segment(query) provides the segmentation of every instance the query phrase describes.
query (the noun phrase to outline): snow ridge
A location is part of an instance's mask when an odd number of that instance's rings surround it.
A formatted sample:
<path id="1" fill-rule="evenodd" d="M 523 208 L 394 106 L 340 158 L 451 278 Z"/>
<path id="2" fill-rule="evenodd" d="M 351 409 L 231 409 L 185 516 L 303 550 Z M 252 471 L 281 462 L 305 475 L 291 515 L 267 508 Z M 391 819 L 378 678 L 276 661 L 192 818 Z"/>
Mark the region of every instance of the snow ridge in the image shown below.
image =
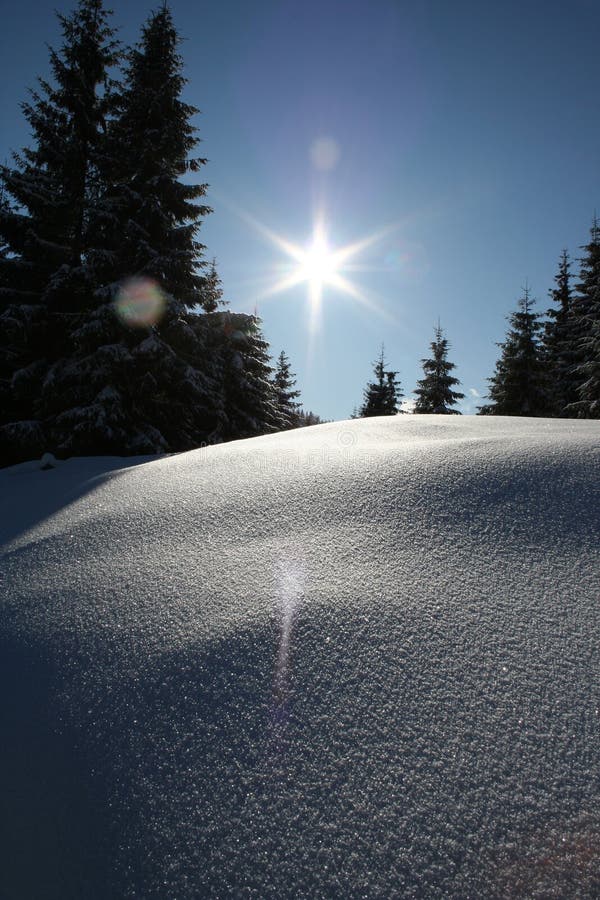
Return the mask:
<path id="1" fill-rule="evenodd" d="M 68 460 L 45 472 L 27 464 L 0 471 L 0 489 L 8 504 L 1 560 L 4 599 L 0 635 L 6 693 L 0 715 L 7 742 L 3 752 L 6 879 L 11 897 L 39 896 L 58 897 L 597 897 L 599 890 L 600 774 L 598 637 L 600 428 L 594 421 L 400 416 L 327 424 L 161 458 L 141 460 Z"/>

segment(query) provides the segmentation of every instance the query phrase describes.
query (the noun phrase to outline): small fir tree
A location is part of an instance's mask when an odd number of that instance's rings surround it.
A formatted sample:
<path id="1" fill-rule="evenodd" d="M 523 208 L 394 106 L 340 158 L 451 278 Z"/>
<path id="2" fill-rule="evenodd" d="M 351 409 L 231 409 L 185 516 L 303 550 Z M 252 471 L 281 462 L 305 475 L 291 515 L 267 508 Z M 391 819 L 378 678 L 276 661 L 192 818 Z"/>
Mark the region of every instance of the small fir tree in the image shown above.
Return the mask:
<path id="1" fill-rule="evenodd" d="M 300 390 L 294 390 L 296 383 L 296 377 L 291 371 L 290 361 L 282 350 L 277 360 L 273 381 L 277 397 L 278 406 L 283 420 L 289 423 L 284 427 L 291 428 L 298 427 L 300 405 L 298 401 Z"/>
<path id="2" fill-rule="evenodd" d="M 497 363 L 494 375 L 489 379 L 490 387 L 488 397 L 492 402 L 479 408 L 480 414 L 489 415 L 542 416 L 547 412 L 547 395 L 544 382 L 540 338 L 542 327 L 539 314 L 533 312 L 533 301 L 526 286 L 523 296 L 518 302 L 518 309 L 509 316 L 510 327 L 505 341 L 497 345 L 501 348 L 501 356 Z"/>
<path id="3" fill-rule="evenodd" d="M 217 271 L 216 264 L 216 260 L 213 258 L 209 269 L 206 275 L 202 276 L 202 285 L 201 289 L 202 299 L 202 308 L 207 312 L 214 312 L 221 306 L 228 305 L 223 299 L 223 292 L 221 286 L 222 283 Z"/>
<path id="4" fill-rule="evenodd" d="M 460 414 L 458 410 L 450 408 L 460 400 L 464 398 L 464 394 L 454 391 L 453 387 L 459 384 L 459 380 L 450 374 L 456 365 L 448 361 L 447 357 L 449 348 L 448 340 L 443 336 L 443 331 L 438 322 L 435 332 L 435 339 L 430 345 L 433 357 L 421 360 L 425 377 L 417 383 L 417 387 L 415 391 L 417 398 L 414 409 L 414 413 L 453 414 Z"/>
<path id="5" fill-rule="evenodd" d="M 304 409 L 300 409 L 298 413 L 298 423 L 299 427 L 305 427 L 314 425 L 323 424 L 324 422 L 319 415 L 310 410 L 306 411 Z"/>
<path id="6" fill-rule="evenodd" d="M 273 370 L 270 364 L 269 347 L 260 330 L 260 320 L 255 316 L 224 311 L 197 318 L 201 322 L 203 318 L 208 320 L 212 337 L 212 353 L 218 361 L 219 368 L 217 378 L 220 395 L 218 423 L 211 437 L 211 441 L 224 441 L 255 436 L 282 430 L 288 426 L 280 411 L 276 389 L 272 381 Z"/>
<path id="7" fill-rule="evenodd" d="M 380 355 L 374 364 L 374 370 L 375 380 L 368 383 L 364 393 L 364 401 L 358 412 L 358 417 L 367 417 L 387 415 L 396 415 L 398 411 L 398 406 L 402 396 L 400 383 L 397 378 L 398 372 L 386 370 L 386 364 L 384 356 L 384 347 L 382 344 Z"/>

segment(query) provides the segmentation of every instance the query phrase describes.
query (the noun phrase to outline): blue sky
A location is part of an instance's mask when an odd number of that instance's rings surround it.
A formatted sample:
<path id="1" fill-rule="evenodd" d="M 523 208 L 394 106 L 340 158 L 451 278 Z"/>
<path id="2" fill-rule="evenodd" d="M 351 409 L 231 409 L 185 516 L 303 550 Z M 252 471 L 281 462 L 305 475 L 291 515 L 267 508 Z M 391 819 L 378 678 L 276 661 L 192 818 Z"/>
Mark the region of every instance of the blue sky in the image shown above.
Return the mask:
<path id="1" fill-rule="evenodd" d="M 600 7 L 594 0 L 564 2 L 470 2 L 366 0 L 258 0 L 254 2 L 172 0 L 172 11 L 181 36 L 188 84 L 185 98 L 203 111 L 197 122 L 209 162 L 203 171 L 214 212 L 201 226 L 208 257 L 216 256 L 226 296 L 234 310 L 258 311 L 274 355 L 287 350 L 306 405 L 325 418 L 346 418 L 358 403 L 383 340 L 389 366 L 398 369 L 405 394 L 412 393 L 438 317 L 445 328 L 466 398 L 462 411 L 472 412 L 493 368 L 506 323 L 526 280 L 543 310 L 563 246 L 578 257 L 595 209 L 600 209 L 600 115 L 596 73 Z M 52 5 L 22 0 L 4 17 L 0 88 L 3 156 L 29 140 L 18 106 L 37 75 L 48 74 L 46 43 L 58 44 L 59 32 Z M 267 297 L 289 259 L 250 220 L 301 247 L 310 243 L 316 211 L 325 215 L 329 245 L 338 248 L 384 230 L 384 235 L 353 259 L 353 270 L 344 273 L 370 306 L 332 287 L 325 286 L 317 331 L 311 331 L 307 284 Z M 138 0 L 112 3 L 122 40 L 133 41 L 152 6 Z M 335 151 L 327 161 L 314 154 L 324 138 Z"/>

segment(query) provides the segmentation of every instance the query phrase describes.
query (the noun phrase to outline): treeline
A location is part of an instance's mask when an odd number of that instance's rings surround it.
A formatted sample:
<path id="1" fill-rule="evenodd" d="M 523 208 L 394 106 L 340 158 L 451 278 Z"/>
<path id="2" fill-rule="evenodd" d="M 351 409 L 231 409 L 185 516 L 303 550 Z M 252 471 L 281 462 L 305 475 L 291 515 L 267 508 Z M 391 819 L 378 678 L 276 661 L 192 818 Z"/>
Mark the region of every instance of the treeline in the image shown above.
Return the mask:
<path id="1" fill-rule="evenodd" d="M 505 341 L 499 344 L 501 353 L 490 381 L 489 403 L 480 408 L 480 415 L 515 415 L 578 418 L 600 418 L 600 226 L 595 216 L 590 231 L 590 241 L 584 246 L 577 280 L 572 276 L 570 255 L 564 249 L 560 259 L 554 287 L 550 292 L 552 304 L 545 317 L 534 310 L 534 302 L 527 287 L 518 302 L 517 310 L 509 317 L 509 327 Z"/>
<path id="2" fill-rule="evenodd" d="M 452 373 L 456 366 L 448 360 L 449 344 L 439 323 L 434 332 L 434 340 L 430 343 L 431 356 L 421 360 L 423 371 L 423 378 L 418 381 L 414 394 L 416 395 L 412 411 L 421 414 L 461 414 L 453 407 L 459 400 L 464 398 L 464 394 L 454 390 L 459 381 Z M 403 395 L 397 371 L 387 370 L 382 346 L 380 355 L 374 365 L 374 380 L 368 383 L 364 391 L 363 403 L 353 414 L 354 418 L 384 415 L 395 415 L 401 411 L 400 406 Z"/>
<path id="3" fill-rule="evenodd" d="M 122 48 L 101 0 L 80 0 L 71 15 L 59 15 L 63 44 L 50 52 L 50 79 L 40 79 L 22 108 L 33 142 L 0 168 L 0 465 L 43 455 L 136 454 L 183 451 L 206 444 L 267 433 L 320 421 L 312 412 L 303 412 L 287 357 L 282 353 L 274 367 L 258 318 L 226 309 L 216 264 L 208 262 L 198 233 L 203 217 L 211 212 L 205 201 L 207 186 L 199 178 L 207 160 L 195 154 L 200 140 L 191 119 L 198 111 L 180 99 L 185 83 L 178 47 L 180 40 L 166 3 L 147 19 L 136 47 Z M 482 414 L 600 417 L 600 228 L 595 220 L 575 285 L 567 252 L 562 256 L 546 321 L 535 312 L 527 289 L 512 316 Z M 416 390 L 415 413 L 452 413 L 461 395 L 448 355 L 448 344 L 439 325 Z M 397 373 L 387 369 L 382 353 L 357 415 L 395 414 L 402 395 Z"/>
<path id="4" fill-rule="evenodd" d="M 276 431 L 316 419 L 302 412 L 280 366 L 274 371 L 258 318 L 226 310 L 215 263 L 207 263 L 198 235 L 201 220 L 211 211 L 204 201 L 207 187 L 197 176 L 207 160 L 194 154 L 200 140 L 191 121 L 197 110 L 180 99 L 184 85 L 178 35 L 166 3 L 148 18 L 136 47 L 122 48 L 102 0 L 80 0 L 72 14 L 59 16 L 63 45 L 50 51 L 51 79 L 40 79 L 22 108 L 33 142 L 0 168 L 0 463 L 6 464 L 52 452 L 60 456 L 99 454 L 143 454 L 186 450 L 205 444 Z"/>
<path id="5" fill-rule="evenodd" d="M 550 291 L 551 305 L 545 314 L 534 311 L 534 301 L 527 286 L 514 311 L 509 317 L 509 327 L 505 341 L 498 344 L 501 352 L 489 384 L 488 402 L 478 408 L 479 415 L 500 415 L 577 418 L 600 418 L 600 226 L 594 217 L 588 243 L 583 248 L 578 280 L 573 284 L 572 263 L 566 249 L 561 254 L 554 288 Z M 448 360 L 448 343 L 438 323 L 431 346 L 431 356 L 422 360 L 424 376 L 416 385 L 413 413 L 456 414 L 455 404 L 465 396 L 453 389 L 460 383 L 452 374 L 455 365 Z M 354 413 L 355 417 L 398 414 L 403 396 L 397 371 L 386 370 L 383 348 L 374 366 L 374 380 L 367 384 L 362 405 Z"/>

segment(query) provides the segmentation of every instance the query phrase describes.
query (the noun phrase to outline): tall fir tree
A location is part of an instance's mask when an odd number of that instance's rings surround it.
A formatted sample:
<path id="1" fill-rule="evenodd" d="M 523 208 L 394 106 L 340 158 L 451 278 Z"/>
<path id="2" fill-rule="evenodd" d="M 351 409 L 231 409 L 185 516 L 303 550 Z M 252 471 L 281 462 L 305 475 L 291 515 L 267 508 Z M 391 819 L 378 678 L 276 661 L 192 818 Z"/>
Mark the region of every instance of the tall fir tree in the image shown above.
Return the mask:
<path id="1" fill-rule="evenodd" d="M 214 265 L 207 277 L 201 274 L 203 246 L 195 240 L 200 220 L 210 209 L 194 201 L 205 195 L 206 185 L 183 182 L 184 174 L 198 171 L 204 161 L 188 157 L 198 141 L 190 121 L 196 110 L 179 99 L 185 82 L 178 50 L 179 39 L 166 3 L 143 26 L 139 45 L 128 53 L 124 87 L 118 94 L 117 112 L 109 124 L 105 155 L 100 169 L 104 186 L 90 220 L 95 244 L 89 263 L 94 283 L 95 307 L 83 322 L 74 323 L 68 352 L 52 366 L 41 396 L 52 442 L 60 455 L 99 452 L 147 453 L 193 449 L 215 432 L 219 418 L 218 381 L 220 369 L 216 350 L 212 356 L 206 353 L 212 339 L 205 322 L 195 322 L 191 308 L 205 306 L 203 289 L 207 288 L 207 308 L 214 309 L 220 298 L 220 283 Z"/>
<path id="2" fill-rule="evenodd" d="M 402 396 L 400 383 L 397 378 L 398 372 L 387 370 L 384 354 L 384 346 L 382 345 L 380 355 L 374 364 L 374 371 L 375 379 L 366 385 L 363 403 L 357 413 L 357 417 L 367 417 L 389 415 L 395 415 L 399 412 L 398 406 Z"/>
<path id="3" fill-rule="evenodd" d="M 95 223 L 99 251 L 92 261 L 100 305 L 91 321 L 75 337 L 76 363 L 60 367 L 63 380 L 81 384 L 83 372 L 88 368 L 103 374 L 88 385 L 84 403 L 81 396 L 70 414 L 70 431 L 79 433 L 85 446 L 95 446 L 109 432 L 128 453 L 188 449 L 218 437 L 222 395 L 218 380 L 224 377 L 220 357 L 228 348 L 214 345 L 214 335 L 208 323 L 195 316 L 191 308 L 215 310 L 221 302 L 221 287 L 215 264 L 204 275 L 203 245 L 196 240 L 201 218 L 211 210 L 200 201 L 207 185 L 185 181 L 184 175 L 198 172 L 205 160 L 190 155 L 199 141 L 190 120 L 198 110 L 180 100 L 185 81 L 178 49 L 180 40 L 166 3 L 143 25 L 140 43 L 128 52 L 124 87 L 119 94 L 118 112 L 110 126 L 103 174 L 106 187 L 98 205 Z M 114 320 L 112 301 L 116 300 L 117 309 L 126 310 L 132 297 L 143 306 L 159 297 L 157 312 L 146 321 Z M 68 452 L 78 452 L 70 436 Z"/>
<path id="4" fill-rule="evenodd" d="M 294 428 L 299 426 L 300 422 L 299 413 L 301 404 L 297 401 L 300 396 L 300 390 L 294 390 L 296 383 L 296 376 L 291 371 L 291 365 L 284 351 L 281 351 L 276 364 L 273 381 L 277 397 L 278 408 L 283 419 L 286 423 L 285 428 Z"/>
<path id="5" fill-rule="evenodd" d="M 50 49 L 51 80 L 39 79 L 39 87 L 22 107 L 32 135 L 32 145 L 13 156 L 14 166 L 2 165 L 0 174 L 5 201 L 0 210 L 0 238 L 6 249 L 0 257 L 0 422 L 4 432 L 0 439 L 0 456 L 29 458 L 45 446 L 40 398 L 50 365 L 65 352 L 70 328 L 85 309 L 92 305 L 93 288 L 89 265 L 92 211 L 101 191 L 100 164 L 105 151 L 106 123 L 115 99 L 109 72 L 120 55 L 108 14 L 100 0 L 80 0 L 72 14 L 59 17 L 63 41 L 59 50 Z"/>
<path id="6" fill-rule="evenodd" d="M 555 277 L 556 287 L 549 292 L 553 305 L 547 311 L 548 320 L 545 324 L 542 345 L 542 354 L 548 388 L 547 414 L 557 416 L 566 415 L 565 408 L 572 399 L 572 379 L 571 368 L 573 364 L 573 355 L 569 341 L 573 299 L 571 287 L 571 265 L 569 255 L 565 248 L 560 257 L 558 271 Z"/>
<path id="7" fill-rule="evenodd" d="M 207 160 L 191 155 L 200 141 L 191 120 L 199 110 L 180 99 L 186 80 L 183 75 L 183 61 L 177 50 L 181 40 L 175 28 L 170 10 L 165 3 L 151 15 L 142 30 L 140 43 L 128 52 L 124 87 L 118 99 L 119 111 L 109 130 L 109 150 L 104 178 L 108 185 L 97 224 L 102 237 L 102 247 L 111 249 L 97 261 L 100 269 L 105 265 L 108 288 L 126 278 L 146 276 L 155 280 L 165 294 L 187 307 L 216 308 L 213 289 L 219 285 L 202 275 L 204 246 L 197 239 L 200 221 L 211 210 L 203 201 L 208 185 L 183 179 L 199 172 Z"/>
<path id="8" fill-rule="evenodd" d="M 89 255 L 92 249 L 90 228 L 93 210 L 102 189 L 100 170 L 106 150 L 107 119 L 113 109 L 115 98 L 109 72 L 118 60 L 119 53 L 108 13 L 100 0 L 80 0 L 71 15 L 58 15 L 64 40 L 59 51 L 50 48 L 51 81 L 40 78 L 38 88 L 22 108 L 33 138 L 33 145 L 14 155 L 14 167 L 3 166 L 0 170 L 4 188 L 14 204 L 0 213 L 0 233 L 10 248 L 10 254 L 0 262 L 0 306 L 42 302 L 59 311 L 74 312 L 86 307 L 90 301 Z"/>
<path id="9" fill-rule="evenodd" d="M 456 365 L 447 360 L 449 345 L 438 322 L 435 332 L 434 340 L 430 345 L 433 357 L 421 360 L 424 372 L 424 378 L 418 381 L 415 393 L 417 397 L 414 413 L 453 414 L 461 414 L 458 410 L 452 408 L 459 400 L 465 398 L 463 394 L 452 389 L 459 384 L 459 380 L 451 374 Z"/>
<path id="10" fill-rule="evenodd" d="M 580 277 L 573 302 L 570 320 L 569 347 L 571 354 L 572 389 L 570 401 L 565 409 L 568 415 L 580 418 L 600 418 L 600 223 L 595 216 L 590 231 L 590 240 L 584 247 L 585 254 L 581 261 Z"/>
<path id="11" fill-rule="evenodd" d="M 543 328 L 539 315 L 533 311 L 533 301 L 530 297 L 529 288 L 525 287 L 523 296 L 518 300 L 518 309 L 509 316 L 509 330 L 505 341 L 497 345 L 501 348 L 501 356 L 497 363 L 494 375 L 489 379 L 490 387 L 488 397 L 492 403 L 480 407 L 479 413 L 483 415 L 541 416 L 546 414 L 548 405 L 543 368 L 540 335 Z"/>
<path id="12" fill-rule="evenodd" d="M 188 450 L 201 444 L 279 430 L 282 425 L 272 384 L 267 345 L 252 317 L 239 315 L 240 328 L 222 328 L 220 281 L 214 263 L 206 274 L 196 230 L 208 209 L 201 201 L 207 186 L 188 182 L 205 160 L 189 157 L 197 141 L 190 118 L 196 110 L 179 100 L 184 81 L 177 49 L 179 40 L 166 4 L 147 21 L 139 46 L 129 54 L 125 87 L 117 93 L 105 72 L 117 53 L 100 0 L 81 0 L 72 16 L 61 18 L 65 41 L 61 53 L 51 55 L 55 84 L 42 83 L 43 91 L 26 110 L 38 141 L 13 170 L 3 170 L 4 187 L 14 203 L 2 203 L 0 236 L 8 242 L 9 253 L 0 254 L 0 282 L 7 307 L 0 317 L 0 461 L 6 465 L 50 450 L 61 456 L 106 453 L 125 454 Z M 69 165 L 61 167 L 62 152 Z"/>

